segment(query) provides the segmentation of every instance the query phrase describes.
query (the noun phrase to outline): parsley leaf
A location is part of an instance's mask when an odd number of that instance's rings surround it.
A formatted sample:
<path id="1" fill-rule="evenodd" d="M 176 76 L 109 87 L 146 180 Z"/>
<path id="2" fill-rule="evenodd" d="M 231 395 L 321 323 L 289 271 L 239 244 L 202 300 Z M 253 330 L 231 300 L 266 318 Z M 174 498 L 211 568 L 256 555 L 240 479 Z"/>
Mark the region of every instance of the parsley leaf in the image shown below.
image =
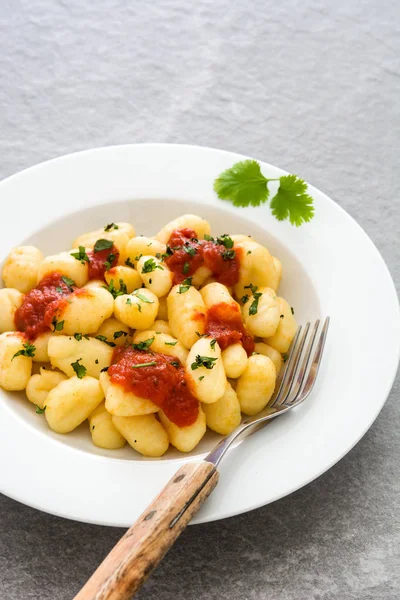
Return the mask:
<path id="1" fill-rule="evenodd" d="M 224 250 L 226 251 L 222 252 L 222 256 L 223 260 L 232 260 L 234 259 L 236 255 L 236 251 L 234 249 L 230 249 L 228 250 Z"/>
<path id="2" fill-rule="evenodd" d="M 77 362 L 71 363 L 71 365 L 76 374 L 79 379 L 81 379 L 85 376 L 87 371 L 86 367 L 78 363 L 83 359 L 81 358 L 76 361 Z"/>
<path id="3" fill-rule="evenodd" d="M 258 292 L 257 293 L 258 287 L 251 284 L 247 285 L 249 286 L 245 286 L 245 289 L 249 288 L 251 290 L 254 299 L 249 308 L 249 315 L 254 315 L 257 313 L 258 309 L 259 300 L 262 295 L 262 293 Z"/>
<path id="4" fill-rule="evenodd" d="M 28 342 L 23 344 L 23 349 L 20 350 L 16 352 L 13 356 L 11 360 L 19 356 L 34 357 L 35 355 L 36 347 Z"/>
<path id="5" fill-rule="evenodd" d="M 271 208 L 274 216 L 281 221 L 289 218 L 291 224 L 299 227 L 303 222 L 308 222 L 313 218 L 314 214 L 313 200 L 307 192 L 307 184 L 301 179 L 294 175 L 288 175 L 280 177 L 280 185 L 277 193 L 271 201 Z"/>
<path id="6" fill-rule="evenodd" d="M 182 283 L 183 284 L 179 286 L 178 293 L 181 294 L 187 292 L 191 286 L 193 277 L 189 277 L 185 279 L 184 279 Z"/>
<path id="7" fill-rule="evenodd" d="M 185 262 L 183 267 L 183 271 L 182 269 L 183 274 L 187 274 L 189 270 L 190 266 L 189 262 Z"/>
<path id="8" fill-rule="evenodd" d="M 231 237 L 227 234 L 223 234 L 217 238 L 217 243 L 221 245 L 225 246 L 225 248 L 229 249 L 233 248 L 234 244 L 234 242 Z"/>
<path id="9" fill-rule="evenodd" d="M 125 265 L 130 267 L 133 268 L 135 267 L 134 263 L 132 263 L 131 259 L 128 257 L 125 261 Z"/>
<path id="10" fill-rule="evenodd" d="M 201 376 L 197 379 L 200 381 L 202 381 L 203 380 L 205 376 L 203 376 L 205 375 Z"/>
<path id="11" fill-rule="evenodd" d="M 61 279 L 68 288 L 70 292 L 74 292 L 73 291 L 72 287 L 77 285 L 76 284 L 75 281 L 70 278 L 66 277 L 67 276 L 62 276 Z"/>
<path id="12" fill-rule="evenodd" d="M 196 361 L 191 364 L 191 369 L 194 370 L 198 369 L 200 367 L 204 367 L 209 370 L 210 370 L 214 367 L 215 363 L 217 360 L 217 358 L 215 358 L 204 356 L 197 355 L 195 360 Z"/>
<path id="13" fill-rule="evenodd" d="M 63 329 L 64 325 L 64 320 L 62 321 L 57 321 L 56 317 L 54 317 L 51 323 L 52 324 L 54 329 L 53 328 L 54 333 L 56 331 L 60 331 Z"/>
<path id="14" fill-rule="evenodd" d="M 106 271 L 108 271 L 111 269 L 113 261 L 115 260 L 116 256 L 115 254 L 111 253 L 107 256 L 107 260 L 104 263 L 105 268 L 106 266 Z"/>
<path id="15" fill-rule="evenodd" d="M 153 337 L 146 340 L 140 342 L 136 344 L 137 343 L 133 343 L 132 346 L 135 350 L 144 351 L 148 351 L 149 348 L 154 341 L 155 337 L 153 335 Z"/>
<path id="16" fill-rule="evenodd" d="M 145 303 L 154 303 L 154 301 L 150 300 L 144 295 L 139 292 L 139 290 L 134 290 L 136 291 L 132 292 L 132 295 L 134 295 L 138 298 Z"/>
<path id="17" fill-rule="evenodd" d="M 180 364 L 181 363 L 177 360 L 173 360 L 175 361 L 171 361 L 170 364 L 176 368 L 179 368 Z"/>
<path id="18" fill-rule="evenodd" d="M 156 366 L 157 364 L 157 362 L 156 361 L 152 361 L 150 362 L 133 365 L 131 365 L 131 368 L 135 368 L 133 369 L 139 368 L 151 366 Z"/>
<path id="19" fill-rule="evenodd" d="M 86 262 L 90 263 L 90 260 L 87 254 L 84 246 L 79 246 L 78 252 L 72 252 L 70 253 L 75 259 L 80 261 L 83 265 Z"/>
<path id="20" fill-rule="evenodd" d="M 118 230 L 119 228 L 119 226 L 114 223 L 109 223 L 111 224 L 108 224 L 104 227 L 104 231 L 107 232 L 114 230 Z"/>
<path id="21" fill-rule="evenodd" d="M 95 253 L 110 249 L 113 245 L 113 240 L 100 239 L 98 240 L 97 240 L 94 246 L 94 251 Z"/>
<path id="22" fill-rule="evenodd" d="M 95 335 L 95 339 L 97 339 L 100 341 L 105 343 L 111 347 L 115 347 L 117 345 L 113 342 L 110 342 L 108 341 L 106 336 L 101 335 L 97 335 L 96 337 Z"/>
<path id="23" fill-rule="evenodd" d="M 41 407 L 36 404 L 34 404 L 36 411 L 35 409 L 36 414 L 44 414 L 45 410 L 46 410 L 47 406 L 44 406 L 43 410 Z"/>
<path id="24" fill-rule="evenodd" d="M 186 246 L 186 243 L 183 247 L 183 250 L 188 254 L 191 256 L 195 256 L 197 254 L 197 250 L 193 247 L 188 244 Z"/>
<path id="25" fill-rule="evenodd" d="M 114 285 L 114 281 L 112 278 L 108 286 L 103 286 L 103 288 L 110 292 L 113 296 L 115 298 L 121 295 L 126 295 L 127 293 L 127 287 L 126 285 L 122 279 L 119 280 L 119 289 L 117 290 Z"/>
<path id="26" fill-rule="evenodd" d="M 165 270 L 159 264 L 158 266 L 156 262 L 153 257 L 144 262 L 143 267 L 141 272 L 144 273 L 149 273 L 155 271 L 156 269 Z"/>
<path id="27" fill-rule="evenodd" d="M 209 241 L 213 242 L 215 241 L 213 237 L 207 234 L 204 234 L 204 239 L 205 241 Z"/>
<path id="28" fill-rule="evenodd" d="M 126 332 L 121 330 L 119 331 L 114 332 L 113 337 L 115 339 L 117 339 L 121 337 L 121 336 L 125 336 L 125 337 L 129 334 Z"/>
<path id="29" fill-rule="evenodd" d="M 214 182 L 214 189 L 219 198 L 232 201 L 234 205 L 242 207 L 251 206 L 258 206 L 268 200 L 270 195 L 268 184 L 272 181 L 279 181 L 278 191 L 271 201 L 272 214 L 279 220 L 289 219 L 292 225 L 299 226 L 313 218 L 314 214 L 313 199 L 307 192 L 307 184 L 300 178 L 292 174 L 282 176 L 278 178 L 267 178 L 262 174 L 259 162 L 252 160 L 245 160 L 235 164 L 229 169 L 223 172 Z"/>
<path id="30" fill-rule="evenodd" d="M 173 342 L 165 342 L 164 341 L 165 345 L 171 346 L 174 346 L 179 342 L 175 341 Z"/>
<path id="31" fill-rule="evenodd" d="M 244 304 L 248 301 L 249 297 L 248 295 L 245 295 L 239 300 Z"/>
<path id="32" fill-rule="evenodd" d="M 215 349 L 215 345 L 217 341 L 215 338 L 210 341 L 210 345 L 213 350 Z"/>
<path id="33" fill-rule="evenodd" d="M 81 341 L 82 339 L 82 333 L 76 333 L 75 332 L 74 337 L 77 341 Z"/>

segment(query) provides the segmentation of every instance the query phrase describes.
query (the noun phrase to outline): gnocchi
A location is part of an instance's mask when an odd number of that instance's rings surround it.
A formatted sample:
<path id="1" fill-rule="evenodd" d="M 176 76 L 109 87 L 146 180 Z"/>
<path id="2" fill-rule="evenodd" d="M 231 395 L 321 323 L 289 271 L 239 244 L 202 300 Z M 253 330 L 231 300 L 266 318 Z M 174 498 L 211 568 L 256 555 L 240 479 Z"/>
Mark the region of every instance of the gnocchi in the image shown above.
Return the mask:
<path id="1" fill-rule="evenodd" d="M 200 442 L 208 428 L 221 435 L 228 435 L 240 424 L 242 415 L 255 415 L 270 402 L 283 361 L 297 328 L 293 310 L 286 300 L 276 295 L 282 276 L 282 263 L 262 245 L 245 235 L 211 237 L 210 223 L 198 216 L 187 214 L 168 222 L 154 237 L 136 236 L 134 226 L 119 221 L 78 236 L 69 248 L 46 257 L 34 246 L 16 247 L 5 260 L 2 275 L 5 286 L 0 292 L 0 387 L 10 392 L 24 390 L 28 399 L 44 417 L 50 429 L 61 434 L 69 433 L 84 423 L 94 445 L 107 451 L 116 451 L 125 446 L 142 455 L 155 458 L 163 456 L 171 445 L 181 452 L 191 452 Z"/>

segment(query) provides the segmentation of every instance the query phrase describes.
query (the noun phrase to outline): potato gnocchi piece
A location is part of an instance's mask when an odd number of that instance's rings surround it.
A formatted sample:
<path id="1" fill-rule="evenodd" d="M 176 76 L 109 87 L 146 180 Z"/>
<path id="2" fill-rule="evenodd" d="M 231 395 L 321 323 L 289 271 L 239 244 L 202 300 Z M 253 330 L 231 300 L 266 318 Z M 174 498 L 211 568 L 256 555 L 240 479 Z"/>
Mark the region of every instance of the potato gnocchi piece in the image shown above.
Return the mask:
<path id="1" fill-rule="evenodd" d="M 243 347 L 240 343 L 236 343 L 229 346 L 224 350 L 222 352 L 222 360 L 225 372 L 227 377 L 234 379 L 238 378 L 242 374 L 246 367 L 248 358 L 246 352 Z"/>
<path id="2" fill-rule="evenodd" d="M 111 363 L 113 349 L 104 342 L 94 338 L 87 338 L 82 337 L 78 334 L 79 340 L 72 336 L 54 336 L 49 340 L 48 351 L 51 364 L 65 373 L 68 377 L 72 377 L 76 373 L 72 365 L 78 361 L 80 365 L 85 367 L 87 375 L 99 379 L 101 370 L 108 367 Z"/>
<path id="3" fill-rule="evenodd" d="M 135 233 L 133 226 L 127 223 L 120 222 L 115 224 L 118 228 L 118 229 L 113 228 L 106 232 L 104 228 L 100 228 L 77 237 L 72 244 L 72 248 L 78 248 L 81 246 L 92 250 L 97 240 L 101 239 L 105 239 L 113 242 L 118 249 L 121 255 L 125 253 L 125 249 L 131 237 L 134 237 Z"/>
<path id="4" fill-rule="evenodd" d="M 73 280 L 78 287 L 83 287 L 88 281 L 88 262 L 83 263 L 75 258 L 68 252 L 62 252 L 55 255 L 48 256 L 41 261 L 37 273 L 37 279 L 35 285 L 41 281 L 46 275 L 56 272 Z"/>
<path id="5" fill-rule="evenodd" d="M 136 290 L 130 295 L 122 295 L 117 297 L 114 302 L 114 314 L 117 319 L 129 327 L 136 329 L 147 329 L 151 327 L 156 319 L 159 306 L 159 302 L 157 297 L 154 293 L 144 287 L 143 289 Z"/>
<path id="6" fill-rule="evenodd" d="M 200 290 L 201 295 L 204 301 L 205 305 L 207 309 L 211 308 L 214 304 L 225 303 L 239 305 L 234 299 L 229 292 L 228 288 L 224 285 L 217 282 L 213 282 L 206 285 Z"/>
<path id="7" fill-rule="evenodd" d="M 112 418 L 114 425 L 120 433 L 128 442 L 132 448 L 144 456 L 153 457 L 160 457 L 168 450 L 169 444 L 169 440 L 168 435 L 163 426 L 153 415 L 144 415 L 140 416 L 133 416 L 129 417 L 113 416 Z"/>
<path id="8" fill-rule="evenodd" d="M 159 298 L 159 306 L 157 316 L 157 320 L 161 320 L 168 321 L 168 314 L 167 297 L 161 297 L 163 298 Z"/>
<path id="9" fill-rule="evenodd" d="M 175 338 L 170 335 L 163 333 L 156 333 L 155 329 L 152 330 L 146 330 L 138 332 L 134 335 L 133 342 L 136 344 L 154 338 L 154 339 L 149 348 L 150 351 L 178 358 L 184 366 L 189 351 Z"/>
<path id="10" fill-rule="evenodd" d="M 87 375 L 80 380 L 76 375 L 60 383 L 54 388 L 49 393 L 46 400 L 46 409 L 45 414 L 49 427 L 54 431 L 58 433 L 68 433 L 72 431 L 88 418 L 89 416 L 102 401 L 104 397 L 103 391 L 98 380 Z"/>
<path id="11" fill-rule="evenodd" d="M 204 337 L 199 339 L 192 347 L 186 360 L 186 370 L 188 378 L 190 381 L 193 395 L 200 401 L 207 404 L 215 402 L 223 396 L 226 386 L 226 377 L 223 365 L 220 348 L 217 342 L 209 337 Z"/>
<path id="12" fill-rule="evenodd" d="M 103 322 L 103 323 L 95 334 L 93 334 L 94 337 L 101 336 L 105 338 L 107 342 L 113 343 L 117 346 L 121 346 L 125 345 L 125 342 L 130 342 L 131 340 L 130 328 L 126 325 L 119 321 L 115 318 L 112 317 Z"/>
<path id="13" fill-rule="evenodd" d="M 13 249 L 8 256 L 5 262 L 2 273 L 2 277 L 7 288 L 13 288 L 23 293 L 27 293 L 36 286 L 39 267 L 43 259 L 43 254 L 35 246 L 20 246 Z"/>
<path id="14" fill-rule="evenodd" d="M 179 427 L 170 421 L 162 411 L 160 411 L 159 415 L 161 422 L 167 433 L 171 444 L 178 450 L 182 452 L 189 452 L 195 448 L 206 433 L 206 416 L 200 405 L 197 420 L 191 426 Z"/>
<path id="15" fill-rule="evenodd" d="M 32 342 L 35 347 L 35 350 L 33 358 L 33 362 L 46 363 L 50 362 L 48 351 L 49 340 L 56 335 L 50 332 L 46 332 L 41 334 Z"/>
<path id="16" fill-rule="evenodd" d="M 91 437 L 94 444 L 99 447 L 107 449 L 118 449 L 126 445 L 126 440 L 119 432 L 113 423 L 112 416 L 106 411 L 104 402 L 102 402 L 89 416 L 88 420 Z"/>
<path id="17" fill-rule="evenodd" d="M 146 288 L 152 291 L 156 296 L 160 298 L 168 294 L 172 286 L 173 275 L 164 262 L 157 258 L 149 255 L 143 255 L 137 263 L 137 270 Z"/>
<path id="18" fill-rule="evenodd" d="M 279 303 L 275 291 L 270 288 L 262 288 L 257 288 L 254 295 L 249 294 L 249 298 L 242 308 L 242 313 L 245 325 L 248 330 L 253 336 L 262 337 L 271 337 L 276 331 L 280 321 Z M 255 314 L 252 314 L 254 302 L 257 303 Z"/>
<path id="19" fill-rule="evenodd" d="M 211 404 L 204 404 L 202 407 L 205 413 L 207 426 L 214 431 L 222 435 L 228 435 L 237 427 L 238 427 L 241 421 L 241 413 L 240 404 L 235 391 L 228 381 L 227 383 L 224 395 L 216 402 Z"/>
<path id="20" fill-rule="evenodd" d="M 280 297 L 278 301 L 280 315 L 284 315 L 280 320 L 275 333 L 272 337 L 268 337 L 264 340 L 267 344 L 275 349 L 282 354 L 287 352 L 294 337 L 297 330 L 297 324 L 290 306 L 286 300 Z"/>
<path id="21" fill-rule="evenodd" d="M 207 221 L 195 215 L 187 214 L 177 218 L 170 222 L 161 229 L 155 237 L 158 240 L 166 245 L 172 233 L 176 229 L 181 229 L 185 228 L 194 230 L 198 239 L 204 239 L 204 235 L 210 235 L 211 227 Z"/>
<path id="22" fill-rule="evenodd" d="M 283 363 L 282 355 L 275 349 L 267 344 L 263 342 L 259 342 L 255 344 L 255 353 L 261 354 L 270 358 L 274 364 L 276 369 L 276 373 L 279 374 Z"/>
<path id="23" fill-rule="evenodd" d="M 274 280 L 271 283 L 270 287 L 277 292 L 278 288 L 279 288 L 282 276 L 282 264 L 279 259 L 273 256 L 273 261 L 275 269 L 276 276 Z"/>
<path id="24" fill-rule="evenodd" d="M 131 239 L 127 245 L 125 251 L 125 262 L 132 264 L 136 267 L 138 261 L 143 255 L 155 257 L 158 253 L 160 256 L 166 252 L 166 245 L 156 239 L 143 236 L 139 236 Z"/>
<path id="25" fill-rule="evenodd" d="M 136 289 L 141 287 L 142 283 L 142 280 L 138 272 L 134 269 L 124 266 L 117 266 L 112 268 L 105 272 L 105 279 L 108 285 L 112 285 L 114 289 L 119 291 L 122 285 L 124 292 L 130 294 Z"/>
<path id="26" fill-rule="evenodd" d="M 15 356 L 17 352 L 24 351 L 24 344 L 27 344 L 28 342 L 24 335 L 18 332 L 8 332 L 0 335 L 0 387 L 8 391 L 19 391 L 25 389 L 31 375 L 32 367 L 32 358 L 24 355 Z"/>
<path id="27" fill-rule="evenodd" d="M 112 315 L 114 306 L 113 298 L 109 292 L 104 289 L 98 288 L 87 288 L 77 290 L 68 297 L 68 301 L 55 311 L 54 318 L 58 323 L 63 322 L 63 326 L 59 331 L 61 334 L 72 335 L 77 332 L 84 334 L 90 334 L 96 332 L 107 318 Z"/>
<path id="28" fill-rule="evenodd" d="M 276 380 L 276 370 L 274 364 L 271 359 L 263 355 L 259 354 L 250 356 L 245 370 L 238 380 L 236 390 L 242 412 L 247 415 L 254 415 L 261 411 L 268 403 L 271 398 L 274 391 Z"/>
<path id="29" fill-rule="evenodd" d="M 212 271 L 204 265 L 200 267 L 194 272 L 192 279 L 192 284 L 197 287 L 200 287 L 206 284 L 206 282 L 210 279 L 212 275 Z"/>
<path id="30" fill-rule="evenodd" d="M 254 241 L 253 240 L 237 242 L 234 247 L 241 252 L 241 257 L 239 273 L 239 281 L 234 287 L 236 297 L 240 298 L 247 293 L 245 286 L 253 285 L 259 287 L 271 287 L 276 281 L 276 273 L 273 258 L 267 249 Z"/>
<path id="31" fill-rule="evenodd" d="M 120 386 L 113 383 L 107 373 L 105 372 L 100 374 L 100 381 L 105 394 L 106 400 L 105 405 L 108 412 L 113 415 L 118 416 L 135 416 L 149 414 L 157 412 L 159 409 L 154 403 L 149 400 L 140 397 L 131 392 L 127 392 Z"/>
<path id="32" fill-rule="evenodd" d="M 44 409 L 49 392 L 63 381 L 67 380 L 66 375 L 58 371 L 55 371 L 41 367 L 40 369 L 40 373 L 32 375 L 29 380 L 26 387 L 26 395 L 29 401 L 43 409 Z"/>
<path id="33" fill-rule="evenodd" d="M 166 334 L 171 336 L 172 334 L 168 321 L 166 320 L 157 319 L 154 323 L 153 325 L 153 329 L 156 333 L 158 332 Z M 135 332 L 139 334 L 139 331 Z"/>
<path id="34" fill-rule="evenodd" d="M 184 286 L 176 285 L 172 289 L 167 299 L 169 322 L 173 334 L 188 349 L 192 347 L 198 339 L 198 334 L 202 335 L 205 331 L 205 326 L 206 308 L 202 297 L 199 291 L 192 286 L 181 294 Z"/>
<path id="35" fill-rule="evenodd" d="M 11 288 L 0 289 L 0 334 L 7 332 L 15 331 L 16 328 L 14 319 L 16 310 L 20 307 L 23 301 L 23 294 L 19 290 Z"/>

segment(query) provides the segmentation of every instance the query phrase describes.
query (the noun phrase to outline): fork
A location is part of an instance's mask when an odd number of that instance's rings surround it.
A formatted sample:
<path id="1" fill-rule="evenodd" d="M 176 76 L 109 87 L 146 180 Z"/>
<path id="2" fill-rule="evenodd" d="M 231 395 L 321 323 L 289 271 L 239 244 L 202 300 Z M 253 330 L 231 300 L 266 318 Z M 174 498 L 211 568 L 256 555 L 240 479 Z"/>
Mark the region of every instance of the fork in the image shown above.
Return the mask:
<path id="1" fill-rule="evenodd" d="M 287 355 L 287 359 L 277 379 L 276 391 L 268 405 L 264 410 L 253 416 L 244 418 L 241 424 L 229 435 L 222 439 L 210 453 L 202 460 L 189 462 L 181 467 L 151 504 L 115 546 L 73 600 L 129 600 L 141 586 L 191 520 L 216 486 L 219 476 L 217 468 L 223 457 L 234 442 L 260 429 L 273 419 L 298 406 L 308 398 L 314 386 L 320 366 L 329 325 L 329 316 L 320 331 L 320 320 L 316 321 L 312 327 L 309 322 L 303 327 L 299 326 Z"/>

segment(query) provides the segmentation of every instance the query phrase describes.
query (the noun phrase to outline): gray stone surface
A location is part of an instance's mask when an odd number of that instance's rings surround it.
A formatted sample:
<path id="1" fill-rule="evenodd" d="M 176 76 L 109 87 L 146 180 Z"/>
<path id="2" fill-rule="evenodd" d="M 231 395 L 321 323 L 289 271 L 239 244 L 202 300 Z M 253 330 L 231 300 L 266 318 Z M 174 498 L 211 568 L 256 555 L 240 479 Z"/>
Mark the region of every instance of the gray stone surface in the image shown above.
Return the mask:
<path id="1" fill-rule="evenodd" d="M 399 259 L 400 43 L 400 8 L 398 0 L 280 0 L 248 0 L 244 2 L 221 0 L 154 0 L 150 2 L 115 0 L 2 0 L 0 7 L 0 178 L 57 155 L 102 145 L 149 141 L 189 143 L 212 146 L 250 154 L 299 174 L 329 194 L 362 225 L 380 249 L 394 277 L 399 281 Z M 350 454 L 317 481 L 277 503 L 230 520 L 189 528 L 137 597 L 150 600 L 392 600 L 400 598 L 400 429 L 399 379 L 374 426 Z M 69 600 L 123 532 L 119 530 L 86 525 L 48 516 L 1 496 L 0 501 L 0 598 L 6 600 Z"/>

